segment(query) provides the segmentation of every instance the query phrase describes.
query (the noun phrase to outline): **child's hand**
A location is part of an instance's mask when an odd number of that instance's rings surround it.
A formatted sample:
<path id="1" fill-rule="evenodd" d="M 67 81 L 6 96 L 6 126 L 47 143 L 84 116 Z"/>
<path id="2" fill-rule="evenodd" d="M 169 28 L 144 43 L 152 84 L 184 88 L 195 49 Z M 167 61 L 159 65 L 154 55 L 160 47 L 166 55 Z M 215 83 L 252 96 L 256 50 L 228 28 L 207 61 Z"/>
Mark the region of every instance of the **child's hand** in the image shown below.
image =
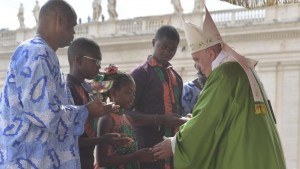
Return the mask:
<path id="1" fill-rule="evenodd" d="M 109 102 L 111 103 L 107 103 L 106 106 L 108 107 L 107 111 L 110 113 L 115 113 L 119 112 L 120 108 L 120 106 L 115 104 L 114 102 Z M 112 109 L 111 110 L 109 109 L 110 105 Z"/>
<path id="2" fill-rule="evenodd" d="M 154 156 L 152 150 L 152 148 L 145 148 L 138 150 L 135 152 L 137 161 L 141 162 L 142 163 L 146 162 L 150 162 L 154 161 Z"/>
<path id="3" fill-rule="evenodd" d="M 127 135 L 123 133 L 108 133 L 101 136 L 105 139 L 105 143 L 108 144 L 113 145 L 115 147 L 121 147 L 132 144 L 135 141 L 128 137 L 127 136 Z"/>

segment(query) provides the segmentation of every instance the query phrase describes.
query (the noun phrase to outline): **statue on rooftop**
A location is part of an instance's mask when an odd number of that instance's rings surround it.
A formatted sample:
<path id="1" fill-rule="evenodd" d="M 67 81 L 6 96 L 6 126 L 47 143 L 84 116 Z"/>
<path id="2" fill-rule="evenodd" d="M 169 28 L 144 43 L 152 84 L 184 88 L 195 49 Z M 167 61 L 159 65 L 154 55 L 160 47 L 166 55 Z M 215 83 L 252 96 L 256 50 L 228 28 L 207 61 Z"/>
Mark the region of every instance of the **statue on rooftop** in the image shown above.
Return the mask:
<path id="1" fill-rule="evenodd" d="M 180 0 L 171 0 L 172 5 L 173 3 L 174 9 L 174 13 L 179 14 L 181 14 L 183 12 L 183 8 L 182 8 Z"/>
<path id="2" fill-rule="evenodd" d="M 36 24 L 38 24 L 39 15 L 40 9 L 39 3 L 38 0 L 36 0 L 36 3 L 32 11 L 33 13 L 34 19 L 35 17 Z"/>
<path id="3" fill-rule="evenodd" d="M 109 20 L 116 20 L 118 17 L 118 15 L 116 11 L 116 0 L 108 0 L 108 5 L 107 3 L 109 18 Z"/>
<path id="4" fill-rule="evenodd" d="M 24 19 L 25 21 L 24 14 L 24 8 L 22 3 L 21 2 L 19 9 L 18 14 L 17 14 L 20 26 L 20 28 L 25 28 Z"/>
<path id="5" fill-rule="evenodd" d="M 102 11 L 101 2 L 102 4 L 101 0 L 94 0 L 92 4 L 93 10 L 93 21 L 99 21 L 99 17 L 101 16 Z"/>

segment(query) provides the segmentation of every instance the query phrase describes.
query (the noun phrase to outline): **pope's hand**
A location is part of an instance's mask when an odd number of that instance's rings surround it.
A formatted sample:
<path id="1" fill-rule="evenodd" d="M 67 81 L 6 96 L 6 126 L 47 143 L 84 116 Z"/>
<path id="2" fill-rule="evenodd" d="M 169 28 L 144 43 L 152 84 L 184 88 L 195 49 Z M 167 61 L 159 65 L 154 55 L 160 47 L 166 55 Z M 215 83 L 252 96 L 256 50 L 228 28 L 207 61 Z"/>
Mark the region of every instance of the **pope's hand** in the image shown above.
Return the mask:
<path id="1" fill-rule="evenodd" d="M 116 104 L 112 103 L 107 104 L 98 100 L 94 100 L 96 101 L 92 101 L 87 104 L 86 105 L 87 109 L 88 109 L 90 116 L 95 117 L 99 117 L 104 115 L 108 113 L 118 112 L 120 107 L 119 105 L 114 105 Z"/>
<path id="2" fill-rule="evenodd" d="M 173 156 L 173 154 L 171 144 L 171 140 L 170 138 L 166 138 L 165 140 L 157 144 L 153 147 L 153 152 L 155 159 L 163 159 Z"/>

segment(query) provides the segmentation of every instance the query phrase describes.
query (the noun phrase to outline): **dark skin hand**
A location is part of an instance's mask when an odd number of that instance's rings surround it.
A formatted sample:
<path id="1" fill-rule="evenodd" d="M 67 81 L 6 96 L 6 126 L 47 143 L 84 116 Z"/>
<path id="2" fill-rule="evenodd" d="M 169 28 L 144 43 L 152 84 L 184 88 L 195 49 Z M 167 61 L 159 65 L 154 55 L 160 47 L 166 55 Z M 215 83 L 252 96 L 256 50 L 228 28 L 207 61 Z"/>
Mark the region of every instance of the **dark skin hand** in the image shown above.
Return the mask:
<path id="1" fill-rule="evenodd" d="M 127 144 L 132 144 L 133 140 L 131 138 L 127 137 L 127 135 L 123 133 L 106 133 L 108 134 L 104 134 L 104 135 L 91 138 L 79 138 L 79 145 L 82 147 L 94 145 L 105 144 L 109 144 L 117 147 L 124 146 L 129 145 Z"/>
<path id="2" fill-rule="evenodd" d="M 127 163 L 136 161 L 141 162 L 149 162 L 154 161 L 152 149 L 150 148 L 143 148 L 132 153 L 120 156 L 116 155 L 113 155 L 100 157 L 100 166 L 105 167 L 103 166 L 116 165 L 127 164 Z"/>
<path id="3" fill-rule="evenodd" d="M 143 162 L 149 162 L 154 160 L 153 155 L 152 148 L 146 148 L 135 151 L 135 152 L 123 155 L 108 155 L 109 148 L 108 145 L 101 144 L 97 146 L 96 151 L 96 159 L 99 165 L 103 167 L 104 166 L 116 165 L 125 164 L 132 162 L 138 161 Z M 111 132 L 113 128 L 114 124 L 114 123 L 110 115 L 106 115 L 106 116 L 101 117 L 98 122 L 98 131 L 97 135 L 103 136 L 106 134 Z"/>
<path id="4" fill-rule="evenodd" d="M 91 117 L 99 117 L 104 115 L 110 113 L 118 112 L 120 107 L 119 105 L 114 105 L 116 104 L 112 103 L 107 104 L 98 100 L 94 100 L 96 101 L 92 101 L 86 104 L 86 108 L 87 108 Z"/>
<path id="5" fill-rule="evenodd" d="M 154 158 L 157 160 L 161 159 L 165 159 L 170 157 L 173 156 L 171 141 L 171 138 L 168 138 L 164 137 L 164 141 L 163 141 L 159 143 L 154 146 L 152 151 L 153 151 Z M 192 118 L 192 114 L 188 114 L 186 117 L 182 118 L 181 119 L 181 120 L 186 122 L 187 121 L 191 118 Z M 176 137 L 176 136 L 177 135 L 173 136 Z"/>
<path id="6" fill-rule="evenodd" d="M 130 117 L 130 119 L 131 123 L 135 126 L 155 125 L 163 125 L 170 128 L 176 128 L 180 126 L 186 122 L 188 120 L 180 117 L 182 116 L 173 113 L 169 114 L 155 114 L 151 115 L 139 113 L 136 111 L 127 111 L 124 113 Z"/>
<path id="7" fill-rule="evenodd" d="M 123 133 L 107 133 L 103 135 L 100 137 L 104 137 L 104 141 L 103 142 L 107 144 L 114 145 L 112 146 L 118 147 L 128 145 L 133 143 L 135 141 L 133 140 L 129 137 L 127 137 L 127 135 Z"/>
<path id="8" fill-rule="evenodd" d="M 141 162 L 141 163 L 154 161 L 152 149 L 150 148 L 145 148 L 137 150 L 134 154 L 136 157 L 137 161 Z"/>
<path id="9" fill-rule="evenodd" d="M 180 126 L 186 122 L 187 122 L 187 119 L 183 118 L 179 115 L 173 113 L 173 114 L 160 115 L 162 116 L 161 119 L 162 117 L 160 124 L 160 125 L 164 125 L 170 128 L 176 128 Z"/>

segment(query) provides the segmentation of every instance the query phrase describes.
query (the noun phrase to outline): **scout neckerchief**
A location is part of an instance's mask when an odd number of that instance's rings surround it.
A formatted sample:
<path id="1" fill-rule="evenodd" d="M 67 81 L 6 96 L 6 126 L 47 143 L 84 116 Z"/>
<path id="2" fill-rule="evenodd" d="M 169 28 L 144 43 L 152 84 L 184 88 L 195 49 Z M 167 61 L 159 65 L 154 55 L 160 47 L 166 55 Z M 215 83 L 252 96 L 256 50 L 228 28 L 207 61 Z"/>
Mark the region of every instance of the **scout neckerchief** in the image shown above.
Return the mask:
<path id="1" fill-rule="evenodd" d="M 173 67 L 169 62 L 168 65 L 164 67 L 161 63 L 158 63 L 156 59 L 152 56 L 148 56 L 148 63 L 155 71 L 162 83 L 163 87 L 163 95 L 165 114 L 169 114 L 173 113 L 180 114 L 180 104 L 179 99 L 180 92 L 177 81 L 176 75 L 173 70 Z M 164 127 L 164 134 L 166 137 L 170 137 L 174 135 L 174 134 L 170 128 L 168 128 Z M 172 163 L 171 158 L 166 158 L 165 161 L 165 169 L 169 169 L 171 168 L 170 164 Z M 165 69 L 167 76 L 168 77 L 165 76 L 164 71 Z M 160 126 L 159 129 L 160 131 Z"/>
<path id="2" fill-rule="evenodd" d="M 167 66 L 163 66 L 162 64 L 157 62 L 157 61 L 153 56 L 149 56 L 148 59 L 148 63 L 155 71 L 162 83 L 163 89 L 163 94 L 164 106 L 165 114 L 169 114 L 173 113 L 180 114 L 180 104 L 179 100 L 180 92 L 177 81 L 176 74 L 174 73 L 172 65 L 169 62 Z M 164 132 L 165 136 L 170 137 L 173 135 L 171 129 L 167 128 L 165 128 Z M 165 77 L 164 71 L 165 69 L 166 75 Z"/>

